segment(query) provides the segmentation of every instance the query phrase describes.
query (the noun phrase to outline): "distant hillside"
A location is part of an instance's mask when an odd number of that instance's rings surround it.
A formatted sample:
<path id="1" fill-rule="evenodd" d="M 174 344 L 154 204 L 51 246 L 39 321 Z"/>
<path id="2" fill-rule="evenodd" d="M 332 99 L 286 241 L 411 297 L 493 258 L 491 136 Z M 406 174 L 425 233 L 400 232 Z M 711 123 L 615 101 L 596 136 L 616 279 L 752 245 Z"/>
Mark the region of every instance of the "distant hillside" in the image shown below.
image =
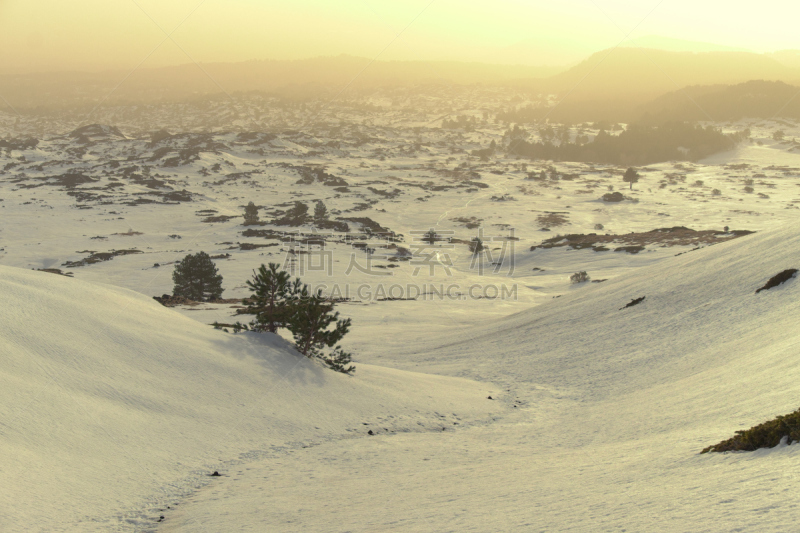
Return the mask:
<path id="1" fill-rule="evenodd" d="M 795 68 L 800 68 L 800 50 L 782 50 L 768 55 L 783 64 L 788 67 Z"/>
<path id="2" fill-rule="evenodd" d="M 778 81 L 768 81 L 758 80 L 730 86 L 722 85 L 688 87 L 682 90 L 668 93 L 643 106 L 640 110 L 641 121 L 648 123 L 659 123 L 674 120 L 690 121 L 703 120 L 726 121 L 737 120 L 744 118 L 771 118 L 776 116 L 792 118 L 800 118 L 800 98 L 797 98 L 800 87 L 791 85 Z"/>
<path id="3" fill-rule="evenodd" d="M 192 98 L 202 95 L 258 91 L 264 91 L 299 99 L 337 93 L 345 88 L 364 89 L 380 86 L 402 86 L 437 83 L 450 84 L 480 84 L 497 85 L 520 79 L 544 78 L 560 71 L 558 67 L 534 67 L 436 61 L 375 61 L 365 58 L 341 55 L 300 60 L 272 60 L 231 63 L 191 64 L 155 69 L 142 69 L 131 73 L 122 71 L 98 73 L 62 73 L 0 76 L 0 94 L 15 107 L 26 109 L 41 106 L 49 108 L 78 105 L 93 105 L 109 96 L 108 103 L 123 102 L 142 103 Z"/>
<path id="4" fill-rule="evenodd" d="M 422 85 L 463 85 L 480 84 L 527 92 L 534 99 L 543 94 L 555 94 L 559 103 L 555 108 L 542 110 L 541 117 L 563 122 L 603 121 L 630 122 L 638 117 L 640 107 L 663 95 L 691 86 L 731 85 L 753 80 L 766 80 L 800 84 L 800 54 L 791 50 L 770 55 L 731 51 L 687 52 L 621 47 L 596 53 L 572 68 L 540 67 L 435 61 L 383 61 L 343 55 L 299 60 L 272 60 L 229 63 L 189 64 L 165 68 L 97 73 L 60 73 L 0 76 L 0 95 L 18 110 L 39 108 L 50 109 L 85 106 L 183 101 L 200 97 L 260 91 L 296 100 L 335 96 L 345 89 L 356 91 L 385 87 L 412 87 Z"/>
<path id="5" fill-rule="evenodd" d="M 734 84 L 756 79 L 790 82 L 800 81 L 800 69 L 791 68 L 768 55 L 740 52 L 715 52 L 699 53 L 630 48 L 618 48 L 597 53 L 580 64 L 543 82 L 530 84 L 540 91 L 559 94 L 562 99 L 556 108 L 548 111 L 550 118 L 557 121 L 588 121 L 609 120 L 619 122 L 630 122 L 636 118 L 638 107 L 662 95 L 690 86 L 705 85 Z"/>

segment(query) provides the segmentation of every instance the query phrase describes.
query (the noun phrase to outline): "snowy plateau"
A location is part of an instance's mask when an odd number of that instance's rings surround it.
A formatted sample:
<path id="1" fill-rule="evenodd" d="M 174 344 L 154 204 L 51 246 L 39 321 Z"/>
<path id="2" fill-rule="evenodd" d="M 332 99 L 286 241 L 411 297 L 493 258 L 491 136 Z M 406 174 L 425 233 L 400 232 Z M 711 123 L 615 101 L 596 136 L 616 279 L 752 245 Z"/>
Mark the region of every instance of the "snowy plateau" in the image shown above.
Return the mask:
<path id="1" fill-rule="evenodd" d="M 800 283 L 795 279 L 755 294 L 772 276 L 800 265 L 800 129 L 796 121 L 756 120 L 712 124 L 727 133 L 750 128 L 750 139 L 706 159 L 642 165 L 637 184 L 623 183 L 623 166 L 530 160 L 514 154 L 514 138 L 477 104 L 505 96 L 442 91 L 438 96 L 397 92 L 350 100 L 288 104 L 258 96 L 158 105 L 107 106 L 87 113 L 1 114 L 0 183 L 0 522 L 1 531 L 351 531 L 792 531 L 799 522 L 800 445 L 786 445 L 744 453 L 699 454 L 704 447 L 797 407 L 800 400 Z M 210 325 L 249 319 L 238 314 L 254 268 L 275 261 L 341 300 L 336 309 L 354 325 L 342 344 L 354 353 L 355 375 L 338 374 L 295 352 L 287 336 L 218 330 Z M 172 269 L 186 254 L 208 252 L 224 278 L 224 300 L 164 307 L 152 297 L 172 293 Z M 298 201 L 312 211 L 319 200 L 328 208 L 327 224 L 291 218 Z M 470 128 L 442 128 L 447 106 L 473 118 Z M 250 201 L 259 207 L 259 224 L 244 226 L 242 212 Z M 572 125 L 564 135 L 595 137 L 593 125 Z M 468 243 L 480 234 L 487 247 L 477 260 Z M 441 239 L 427 247 L 418 245 L 431 228 Z M 572 284 L 570 276 L 583 270 L 590 279 Z M 603 201 L 608 192 L 621 192 L 622 202 Z M 426 261 L 415 261 L 417 248 L 426 248 Z"/>

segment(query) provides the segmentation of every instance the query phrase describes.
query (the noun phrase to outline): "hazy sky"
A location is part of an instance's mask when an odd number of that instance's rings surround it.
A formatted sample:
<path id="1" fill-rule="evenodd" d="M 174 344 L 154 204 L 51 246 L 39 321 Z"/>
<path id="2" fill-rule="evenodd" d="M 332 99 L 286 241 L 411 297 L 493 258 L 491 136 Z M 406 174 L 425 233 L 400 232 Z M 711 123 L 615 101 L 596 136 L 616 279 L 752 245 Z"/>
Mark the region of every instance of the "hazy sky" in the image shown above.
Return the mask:
<path id="1" fill-rule="evenodd" d="M 447 59 L 549 65 L 573 63 L 593 52 L 619 44 L 630 32 L 629 39 L 652 35 L 712 43 L 761 52 L 800 47 L 800 2 L 768 0 L 751 1 L 665 0 L 347 0 L 335 1 L 309 0 L 0 0 L 0 70 L 28 71 L 152 67 L 196 61 L 236 61 L 252 59 L 287 59 L 344 54 L 384 59 Z"/>

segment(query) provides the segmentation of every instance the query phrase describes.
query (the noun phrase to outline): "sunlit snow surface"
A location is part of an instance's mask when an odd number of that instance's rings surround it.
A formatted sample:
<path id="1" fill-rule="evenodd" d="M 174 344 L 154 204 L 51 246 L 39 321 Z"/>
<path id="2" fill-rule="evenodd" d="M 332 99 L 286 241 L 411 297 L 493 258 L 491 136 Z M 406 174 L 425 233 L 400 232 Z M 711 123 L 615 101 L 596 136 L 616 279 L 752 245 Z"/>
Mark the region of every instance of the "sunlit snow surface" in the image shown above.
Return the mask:
<path id="1" fill-rule="evenodd" d="M 467 154 L 503 136 L 489 125 L 475 132 L 443 131 L 419 118 L 383 113 L 357 127 L 279 133 L 263 143 L 227 132 L 151 143 L 143 128 L 120 129 L 127 139 L 101 131 L 87 140 L 43 134 L 37 148 L 4 152 L 0 191 L 1 366 L 0 466 L 2 530 L 318 531 L 657 530 L 677 531 L 782 530 L 799 519 L 793 492 L 798 472 L 794 446 L 746 454 L 696 455 L 701 448 L 797 406 L 797 280 L 755 296 L 754 291 L 779 271 L 797 267 L 800 248 L 800 156 L 792 151 L 797 128 L 768 121 L 723 125 L 725 129 L 752 128 L 753 142 L 698 163 L 664 163 L 640 169 L 643 178 L 630 191 L 615 166 L 555 163 L 562 180 L 526 180 L 550 165 L 502 156 L 483 162 Z M 227 334 L 206 324 L 236 321 L 234 303 L 165 309 L 150 298 L 171 291 L 172 264 L 188 253 L 231 254 L 215 261 L 225 279 L 225 298 L 243 298 L 252 269 L 265 262 L 287 262 L 290 244 L 243 234 L 241 212 L 249 200 L 263 207 L 262 220 L 272 220 L 269 210 L 322 199 L 335 217 L 367 217 L 403 236 L 399 246 L 412 248 L 428 228 L 463 242 L 436 245 L 434 265 L 391 260 L 397 252 L 381 239 L 363 241 L 376 249 L 369 272 L 347 271 L 352 261 L 366 265 L 367 253 L 333 237 L 326 244 L 332 274 L 292 264 L 305 281 L 352 293 L 337 309 L 355 323 L 344 344 L 355 352 L 356 376 L 340 376 L 304 360 L 281 339 Z M 758 232 L 713 246 L 648 247 L 639 253 L 529 249 L 558 234 L 624 234 L 674 226 Z M 457 296 L 470 287 L 514 289 L 514 298 L 428 297 L 410 301 L 379 301 L 377 293 L 393 285 L 405 290 L 452 285 Z M 480 231 L 464 225 L 475 217 L 504 263 L 476 269 L 466 243 Z M 349 183 L 347 193 L 317 182 L 301 185 L 298 167 L 316 165 Z M 119 250 L 141 251 L 70 269 L 64 263 Z M 611 205 L 598 200 L 610 187 L 636 200 Z M 543 232 L 540 216 L 563 214 L 564 224 Z M 570 284 L 569 275 L 581 269 L 602 283 Z M 167 162 L 200 142 L 204 148 L 185 161 Z M 172 204 L 164 195 L 186 190 L 192 200 Z M 73 185 L 55 178 L 78 172 L 90 179 Z M 311 233 L 311 226 L 254 228 Z M 36 271 L 58 267 L 75 279 Z M 784 144 L 771 139 L 778 128 L 787 131 Z M 238 243 L 276 245 L 242 251 Z M 219 214 L 235 217 L 223 222 L 202 222 Z M 620 311 L 629 301 L 644 296 L 643 304 Z"/>

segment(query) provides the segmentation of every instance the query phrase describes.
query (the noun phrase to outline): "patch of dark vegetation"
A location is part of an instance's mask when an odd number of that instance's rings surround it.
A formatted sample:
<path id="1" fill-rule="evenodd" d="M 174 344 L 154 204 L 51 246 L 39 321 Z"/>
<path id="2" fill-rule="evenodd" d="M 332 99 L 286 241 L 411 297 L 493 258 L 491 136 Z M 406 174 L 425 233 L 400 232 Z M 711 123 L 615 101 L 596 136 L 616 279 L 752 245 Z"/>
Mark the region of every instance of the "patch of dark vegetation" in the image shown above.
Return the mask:
<path id="1" fill-rule="evenodd" d="M 7 139 L 6 140 L 0 139 L 0 148 L 4 148 L 10 150 L 27 150 L 35 148 L 38 146 L 39 140 L 34 138 L 24 139 L 15 139 Z"/>
<path id="2" fill-rule="evenodd" d="M 295 167 L 301 177 L 296 183 L 298 184 L 309 185 L 314 183 L 315 181 L 331 187 L 347 187 L 349 184 L 343 179 L 328 173 L 322 168 L 299 167 Z"/>
<path id="3" fill-rule="evenodd" d="M 367 217 L 338 217 L 338 220 L 355 223 L 360 225 L 364 231 L 370 234 L 378 236 L 394 238 L 398 235 L 388 228 L 382 226 L 375 221 Z"/>
<path id="4" fill-rule="evenodd" d="M 201 302 L 194 301 L 182 296 L 178 296 L 166 294 L 159 296 L 154 296 L 153 299 L 157 301 L 166 307 L 174 307 L 180 305 L 186 305 L 193 306 L 200 305 Z"/>
<path id="5" fill-rule="evenodd" d="M 530 250 L 566 247 L 577 250 L 591 248 L 595 251 L 609 251 L 608 245 L 617 245 L 614 251 L 622 251 L 632 253 L 637 253 L 649 245 L 664 247 L 683 246 L 711 245 L 754 233 L 746 230 L 726 231 L 706 230 L 697 231 L 681 226 L 669 228 L 660 228 L 645 232 L 616 235 L 609 234 L 601 235 L 595 233 L 587 234 L 574 234 L 560 235 L 544 240 L 539 246 L 532 246 Z"/>
<path id="6" fill-rule="evenodd" d="M 38 271 L 43 272 L 60 275 L 68 277 L 72 277 L 74 273 L 70 272 L 64 273 L 64 272 L 57 268 L 45 268 L 41 269 L 37 269 Z"/>
<path id="7" fill-rule="evenodd" d="M 583 144 L 566 142 L 555 145 L 548 141 L 531 143 L 523 141 L 515 145 L 515 154 L 539 160 L 588 162 L 634 166 L 667 161 L 696 160 L 732 148 L 740 138 L 723 134 L 717 129 L 676 122 L 657 126 L 631 125 L 619 135 L 611 135 L 602 129 L 592 142 Z"/>
<path id="8" fill-rule="evenodd" d="M 83 189 L 78 189 L 76 190 L 70 190 L 65 193 L 69 196 L 75 198 L 76 202 L 83 203 L 94 202 L 98 202 L 108 198 L 110 198 L 106 195 L 100 195 L 87 191 Z"/>
<path id="9" fill-rule="evenodd" d="M 556 227 L 564 225 L 568 222 L 567 213 L 561 212 L 549 212 L 537 216 L 537 222 L 540 226 L 549 228 Z"/>
<path id="10" fill-rule="evenodd" d="M 383 190 L 372 187 L 367 187 L 367 189 L 373 193 L 388 199 L 393 199 L 400 195 L 403 192 L 399 189 L 395 189 L 391 191 Z"/>
<path id="11" fill-rule="evenodd" d="M 622 308 L 619 310 L 622 310 L 635 306 L 639 304 L 645 300 L 646 296 L 645 296 L 638 298 L 634 299 Z"/>
<path id="12" fill-rule="evenodd" d="M 618 192 L 611 192 L 605 194 L 601 197 L 602 201 L 606 202 L 615 203 L 624 201 L 625 197 L 622 193 Z"/>
<path id="13" fill-rule="evenodd" d="M 121 170 L 122 178 L 131 182 L 134 184 L 144 186 L 153 190 L 169 188 L 166 182 L 150 175 L 150 168 L 145 166 L 142 170 L 143 174 L 137 173 L 138 167 L 134 166 L 132 167 L 127 167 Z"/>
<path id="14" fill-rule="evenodd" d="M 117 250 L 109 252 L 82 251 L 76 253 L 87 253 L 91 255 L 79 261 L 67 261 L 61 265 L 68 268 L 74 268 L 111 260 L 115 257 L 125 255 L 138 254 L 145 253 L 135 249 L 128 249 L 126 250 Z"/>
<path id="15" fill-rule="evenodd" d="M 484 189 L 489 188 L 489 185 L 485 183 L 474 181 L 467 180 L 462 182 L 461 181 L 461 186 L 464 187 L 475 187 L 480 189 Z"/>
<path id="16" fill-rule="evenodd" d="M 480 227 L 483 220 L 476 217 L 460 217 L 458 218 L 450 219 L 454 222 L 458 222 L 465 225 L 466 229 L 475 229 Z"/>
<path id="17" fill-rule="evenodd" d="M 512 201 L 516 201 L 516 199 L 512 196 L 508 194 L 504 194 L 499 196 L 497 195 L 493 195 L 490 199 L 491 201 L 500 202 Z"/>
<path id="18" fill-rule="evenodd" d="M 645 249 L 645 247 L 640 245 L 638 246 L 627 246 L 619 247 L 614 250 L 614 252 L 624 252 L 633 254 L 637 254 Z"/>
<path id="19" fill-rule="evenodd" d="M 72 170 L 61 175 L 44 178 L 49 181 L 52 180 L 52 184 L 64 187 L 70 189 L 87 183 L 91 183 L 99 181 L 99 178 L 91 177 L 77 171 Z"/>
<path id="20" fill-rule="evenodd" d="M 780 285 L 784 283 L 790 279 L 794 278 L 798 271 L 797 269 L 787 269 L 769 279 L 767 283 L 756 291 L 756 295 L 762 291 L 771 289 Z"/>
<path id="21" fill-rule="evenodd" d="M 800 409 L 791 413 L 779 416 L 771 420 L 745 430 L 736 431 L 734 437 L 703 449 L 700 453 L 736 451 L 752 451 L 762 448 L 771 448 L 777 446 L 785 437 L 787 445 L 800 440 Z"/>
<path id="22" fill-rule="evenodd" d="M 416 187 L 421 189 L 425 191 L 434 192 L 439 192 L 451 190 L 457 187 L 450 185 L 438 185 L 433 182 L 429 182 L 423 183 L 407 183 L 403 184 L 409 187 Z"/>
<path id="23" fill-rule="evenodd" d="M 329 230 L 342 233 L 346 233 L 350 231 L 350 227 L 346 222 L 342 221 L 337 221 L 326 219 L 315 220 L 314 225 L 320 229 Z"/>
<path id="24" fill-rule="evenodd" d="M 238 216 L 222 215 L 217 215 L 213 216 L 210 216 L 202 220 L 203 223 L 215 223 L 226 222 L 232 219 L 239 218 Z"/>
<path id="25" fill-rule="evenodd" d="M 152 204 L 157 202 L 149 198 L 144 198 L 140 197 L 133 200 L 122 202 L 122 205 L 131 206 L 137 206 L 147 204 Z"/>
<path id="26" fill-rule="evenodd" d="M 295 227 L 304 225 L 312 220 L 308 213 L 309 209 L 307 204 L 299 201 L 295 201 L 294 206 L 287 210 L 279 213 L 278 217 L 272 220 L 271 224 L 279 226 L 288 226 Z"/>
<path id="27" fill-rule="evenodd" d="M 288 241 L 290 239 L 282 232 L 278 232 L 273 230 L 267 229 L 260 229 L 248 228 L 241 233 L 242 236 L 247 237 L 259 237 L 267 239 L 286 240 Z"/>
<path id="28" fill-rule="evenodd" d="M 221 185 L 225 184 L 229 182 L 234 182 L 244 180 L 251 179 L 253 172 L 234 172 L 226 175 L 220 179 L 211 183 L 214 185 Z"/>
<path id="29" fill-rule="evenodd" d="M 280 245 L 277 243 L 260 244 L 250 243 L 241 243 L 228 249 L 239 249 L 243 251 L 247 251 L 254 250 L 261 248 L 271 247 Z"/>
<path id="30" fill-rule="evenodd" d="M 457 168 L 452 170 L 448 169 L 438 169 L 431 169 L 431 171 L 438 175 L 464 182 L 470 180 L 476 180 L 481 178 L 481 174 L 476 171 L 463 168 Z M 432 182 L 428 182 L 428 184 L 432 184 Z"/>
<path id="31" fill-rule="evenodd" d="M 192 193 L 184 189 L 179 191 L 173 191 L 160 194 L 164 202 L 180 203 L 183 202 L 192 202 Z"/>
<path id="32" fill-rule="evenodd" d="M 377 203 L 377 200 L 373 201 L 368 201 L 367 203 L 361 202 L 356 204 L 350 209 L 343 212 L 353 212 L 364 211 L 370 209 L 373 203 Z"/>
<path id="33" fill-rule="evenodd" d="M 240 143 L 245 143 L 251 146 L 257 146 L 266 144 L 277 138 L 277 136 L 273 134 L 264 132 L 245 132 L 237 134 L 236 141 Z"/>

